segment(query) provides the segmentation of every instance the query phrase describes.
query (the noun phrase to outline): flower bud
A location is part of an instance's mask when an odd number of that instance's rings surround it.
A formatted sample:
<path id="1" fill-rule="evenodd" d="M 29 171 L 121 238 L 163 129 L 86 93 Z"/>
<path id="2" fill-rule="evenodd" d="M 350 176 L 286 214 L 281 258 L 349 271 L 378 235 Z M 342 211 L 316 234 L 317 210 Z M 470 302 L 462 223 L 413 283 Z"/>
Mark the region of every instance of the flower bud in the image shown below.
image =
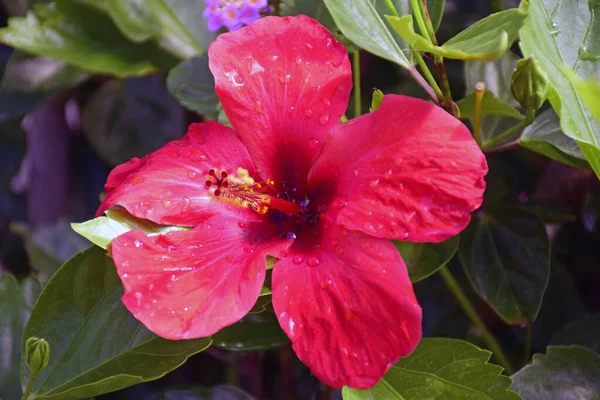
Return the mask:
<path id="1" fill-rule="evenodd" d="M 27 364 L 33 373 L 39 373 L 44 370 L 47 366 L 49 362 L 50 358 L 50 347 L 49 343 L 45 340 L 34 337 L 30 337 L 26 342 L 26 360 Z"/>
<path id="2" fill-rule="evenodd" d="M 539 67 L 539 63 L 534 58 L 530 57 L 519 60 L 511 78 L 511 89 L 514 96 L 523 108 L 527 110 L 532 109 L 536 110 L 539 109 L 547 97 L 549 86 L 547 76 L 543 70 Z"/>

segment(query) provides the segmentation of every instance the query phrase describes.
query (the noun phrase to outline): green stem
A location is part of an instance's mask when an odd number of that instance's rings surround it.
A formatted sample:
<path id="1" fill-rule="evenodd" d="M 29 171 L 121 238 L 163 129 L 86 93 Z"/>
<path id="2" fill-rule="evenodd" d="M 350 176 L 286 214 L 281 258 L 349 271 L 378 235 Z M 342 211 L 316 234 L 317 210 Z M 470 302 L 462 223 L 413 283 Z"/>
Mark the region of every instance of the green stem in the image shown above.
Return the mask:
<path id="1" fill-rule="evenodd" d="M 400 17 L 400 16 L 397 10 L 391 0 L 384 0 L 385 3 L 390 12 L 396 17 Z"/>
<path id="2" fill-rule="evenodd" d="M 526 114 L 526 118 L 518 124 L 512 127 L 506 131 L 499 135 L 482 144 L 481 149 L 485 151 L 497 145 L 506 139 L 512 136 L 521 130 L 533 123 L 535 116 L 535 109 L 529 109 Z"/>
<path id="3" fill-rule="evenodd" d="M 526 328 L 526 338 L 524 356 L 524 364 L 528 364 L 530 360 L 531 356 L 532 338 L 532 332 L 533 330 L 532 323 L 529 323 Z"/>
<path id="4" fill-rule="evenodd" d="M 508 359 L 504 353 L 499 343 L 492 333 L 488 329 L 484 322 L 478 314 L 458 283 L 447 267 L 445 266 L 440 269 L 440 273 L 445 283 L 471 321 L 478 327 L 485 342 L 509 375 L 512 375 L 514 371 Z"/>
<path id="5" fill-rule="evenodd" d="M 473 125 L 473 132 L 474 138 L 477 144 L 481 145 L 480 135 L 481 129 L 480 130 L 481 116 L 481 112 L 483 97 L 485 93 L 485 85 L 482 81 L 476 84 L 475 99 L 475 113 Z"/>
<path id="6" fill-rule="evenodd" d="M 443 95 L 441 90 L 439 86 L 431 73 L 424 60 L 420 53 L 415 50 L 413 53 L 422 72 L 427 81 L 434 91 L 440 104 L 443 102 Z"/>
<path id="7" fill-rule="evenodd" d="M 34 386 L 34 384 L 39 374 L 40 373 L 32 373 L 25 391 L 22 397 L 22 400 L 28 400 L 30 396 Z"/>
<path id="8" fill-rule="evenodd" d="M 411 5 L 413 13 L 420 31 L 421 35 L 431 44 L 435 43 L 436 40 L 435 36 L 435 32 L 432 36 L 428 29 L 422 12 L 422 8 L 419 0 L 411 0 Z"/>
<path id="9" fill-rule="evenodd" d="M 423 77 L 418 71 L 415 66 L 411 66 L 411 68 L 407 70 L 408 72 L 419 85 L 421 86 L 431 99 L 433 101 L 438 105 L 442 105 L 442 102 L 438 98 L 434 90 Z"/>
<path id="10" fill-rule="evenodd" d="M 362 112 L 361 86 L 360 67 L 360 52 L 361 51 L 357 50 L 352 53 L 352 62 L 353 84 L 354 110 L 355 117 L 361 116 Z"/>

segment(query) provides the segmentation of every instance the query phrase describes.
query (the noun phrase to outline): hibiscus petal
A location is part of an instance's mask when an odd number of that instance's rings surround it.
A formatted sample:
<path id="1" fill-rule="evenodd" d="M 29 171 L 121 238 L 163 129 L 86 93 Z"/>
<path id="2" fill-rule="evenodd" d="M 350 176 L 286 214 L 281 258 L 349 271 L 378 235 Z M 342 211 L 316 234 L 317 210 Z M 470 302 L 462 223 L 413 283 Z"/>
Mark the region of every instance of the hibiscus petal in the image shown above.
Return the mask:
<path id="1" fill-rule="evenodd" d="M 273 271 L 273 305 L 280 324 L 291 340 L 296 354 L 323 383 L 335 388 L 346 386 L 362 389 L 374 386 L 396 360 L 411 353 L 421 338 L 421 310 L 415 297 L 406 267 L 397 250 L 389 241 L 369 236 L 363 233 L 332 225 L 322 227 L 323 237 L 318 248 L 301 242 L 294 243 L 287 257 L 277 262 Z"/>
<path id="2" fill-rule="evenodd" d="M 239 167 L 246 169 L 256 178 L 256 172 L 247 150 L 233 130 L 215 122 L 189 125 L 188 133 L 180 140 L 171 142 L 160 149 L 140 159 L 135 158 L 128 162 L 117 167 L 111 172 L 105 185 L 106 195 L 97 213 L 98 216 L 111 207 L 120 205 L 136 217 L 147 219 L 160 224 L 170 225 L 193 226 L 214 214 L 213 199 L 206 189 L 207 174 L 210 169 L 225 170 L 229 173 L 235 173 Z"/>
<path id="3" fill-rule="evenodd" d="M 470 212 L 481 205 L 485 185 L 484 176 L 488 170 L 485 157 L 473 139 L 468 129 L 458 120 L 440 108 L 418 99 L 388 94 L 378 110 L 353 120 L 334 129 L 326 140 L 322 153 L 309 174 L 310 200 L 329 204 L 332 211 L 337 213 L 337 222 L 350 229 L 359 230 L 377 237 L 419 242 L 439 242 L 455 235 L 465 228 L 470 219 Z"/>
<path id="4" fill-rule="evenodd" d="M 308 171 L 319 152 L 327 131 L 337 125 L 346 108 L 352 85 L 350 64 L 345 48 L 318 22 L 302 15 L 295 17 L 265 17 L 238 31 L 220 35 L 209 48 L 210 68 L 215 78 L 216 90 L 225 111 L 232 125 L 247 147 L 257 167 L 263 176 L 274 180 L 302 196 Z"/>
<path id="5" fill-rule="evenodd" d="M 122 300 L 128 310 L 150 330 L 166 339 L 187 339 L 210 336 L 224 327 L 236 322 L 248 313 L 258 298 L 265 276 L 265 258 L 267 254 L 278 256 L 291 244 L 291 240 L 279 239 L 271 224 L 256 219 L 242 218 L 232 215 L 216 215 L 190 231 L 180 231 L 149 237 L 139 230 L 130 231 L 112 241 L 112 256 L 125 289 Z"/>

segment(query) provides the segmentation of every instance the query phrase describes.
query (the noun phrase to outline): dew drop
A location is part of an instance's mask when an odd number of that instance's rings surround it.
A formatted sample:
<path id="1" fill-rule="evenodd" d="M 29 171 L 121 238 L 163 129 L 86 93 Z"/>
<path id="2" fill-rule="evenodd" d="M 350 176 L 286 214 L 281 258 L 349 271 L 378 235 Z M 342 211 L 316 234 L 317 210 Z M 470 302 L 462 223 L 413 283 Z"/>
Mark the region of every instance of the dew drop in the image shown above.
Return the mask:
<path id="1" fill-rule="evenodd" d="M 332 209 L 337 210 L 339 210 L 347 206 L 347 201 L 341 200 L 342 199 L 337 199 L 333 201 L 331 205 Z"/>
<path id="2" fill-rule="evenodd" d="M 332 43 L 332 40 L 329 36 L 326 40 L 326 47 L 331 47 Z"/>
<path id="3" fill-rule="evenodd" d="M 319 122 L 321 125 L 325 125 L 329 122 L 330 118 L 330 115 L 328 114 L 324 114 L 319 118 Z"/>
<path id="4" fill-rule="evenodd" d="M 308 108 L 305 113 L 306 117 L 311 118 L 313 116 L 313 112 L 312 109 Z"/>
<path id="5" fill-rule="evenodd" d="M 285 83 L 289 83 L 291 79 L 291 74 L 283 74 L 285 75 L 280 75 L 279 78 L 280 83 L 285 84 Z"/>
<path id="6" fill-rule="evenodd" d="M 294 264 L 299 265 L 303 263 L 305 259 L 304 258 L 303 256 L 297 255 L 295 257 L 294 255 L 293 262 Z"/>
<path id="7" fill-rule="evenodd" d="M 194 151 L 190 156 L 190 160 L 195 161 L 202 161 L 204 162 L 209 160 L 209 158 L 205 153 L 197 151 Z"/>
<path id="8" fill-rule="evenodd" d="M 182 207 L 181 212 L 185 212 L 189 211 L 189 205 L 191 204 L 191 200 L 189 197 L 185 196 L 183 196 L 184 205 Z"/>
<path id="9" fill-rule="evenodd" d="M 313 256 L 308 258 L 307 263 L 309 266 L 314 267 L 318 266 L 320 264 L 320 260 L 316 257 Z"/>
<path id="10" fill-rule="evenodd" d="M 325 288 L 329 287 L 332 282 L 332 280 L 330 279 L 323 279 L 322 281 L 321 279 L 320 285 L 322 289 L 327 289 Z"/>
<path id="11" fill-rule="evenodd" d="M 238 225 L 241 229 L 245 229 L 247 226 L 245 222 L 241 221 L 240 222 L 239 220 Z"/>
<path id="12" fill-rule="evenodd" d="M 320 142 L 316 139 L 311 139 L 309 143 L 309 147 L 312 149 L 316 149 L 318 147 L 319 143 Z"/>
<path id="13" fill-rule="evenodd" d="M 139 184 L 144 182 L 145 180 L 146 179 L 142 176 L 136 176 L 129 182 L 132 184 Z"/>
<path id="14" fill-rule="evenodd" d="M 187 171 L 187 176 L 191 179 L 196 179 L 198 175 L 196 171 L 190 170 Z"/>
<path id="15" fill-rule="evenodd" d="M 178 158 L 179 156 L 179 152 L 175 150 L 172 150 L 168 152 L 169 157 L 174 158 Z"/>
<path id="16" fill-rule="evenodd" d="M 249 253 L 254 253 L 254 249 L 250 247 L 245 247 L 243 248 L 244 252 Z"/>
<path id="17" fill-rule="evenodd" d="M 384 177 L 387 179 L 390 179 L 391 178 L 393 174 L 393 170 L 390 169 L 388 170 L 384 173 Z"/>
<path id="18" fill-rule="evenodd" d="M 255 104 L 255 105 L 254 109 L 256 113 L 261 114 L 265 113 L 264 112 L 264 107 L 261 101 L 259 99 Z"/>
<path id="19" fill-rule="evenodd" d="M 374 180 L 369 183 L 369 187 L 372 189 L 376 189 L 376 188 L 378 185 L 380 181 L 378 180 L 380 179 L 376 179 Z"/>
<path id="20" fill-rule="evenodd" d="M 137 238 L 134 242 L 135 247 L 138 248 L 143 247 L 144 244 L 139 240 Z"/>
<path id="21" fill-rule="evenodd" d="M 303 45 L 310 49 L 313 49 L 314 47 L 311 43 L 307 42 L 302 43 L 305 44 Z"/>
<path id="22" fill-rule="evenodd" d="M 168 198 L 162 198 L 161 201 L 161 205 L 162 203 L 163 207 L 167 209 L 172 207 L 172 200 Z"/>
<path id="23" fill-rule="evenodd" d="M 296 58 L 296 63 L 297 65 L 301 65 L 302 64 L 302 60 L 301 56 L 298 55 Z"/>
<path id="24" fill-rule="evenodd" d="M 288 114 L 292 114 L 294 112 L 295 108 L 294 106 L 290 106 L 288 109 Z"/>
<path id="25" fill-rule="evenodd" d="M 322 97 L 322 101 L 326 106 L 330 106 L 331 104 L 331 99 L 328 97 L 324 97 L 323 99 Z"/>
<path id="26" fill-rule="evenodd" d="M 372 223 L 368 222 L 367 221 L 364 225 L 364 229 L 369 232 L 375 232 L 375 229 Z"/>

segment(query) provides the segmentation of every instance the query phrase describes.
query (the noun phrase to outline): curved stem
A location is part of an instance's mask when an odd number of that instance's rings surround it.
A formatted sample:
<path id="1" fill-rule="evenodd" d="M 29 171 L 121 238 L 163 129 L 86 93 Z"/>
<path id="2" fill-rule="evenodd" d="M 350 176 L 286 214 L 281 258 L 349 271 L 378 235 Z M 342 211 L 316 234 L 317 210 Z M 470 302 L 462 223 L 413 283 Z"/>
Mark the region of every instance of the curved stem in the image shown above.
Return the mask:
<path id="1" fill-rule="evenodd" d="M 482 103 L 485 91 L 485 85 L 483 82 L 479 82 L 476 84 L 475 99 L 475 113 L 473 125 L 473 135 L 475 140 L 478 145 L 481 145 L 480 134 L 481 113 Z"/>
<path id="2" fill-rule="evenodd" d="M 22 400 L 28 400 L 30 396 L 34 386 L 34 384 L 39 374 L 40 373 L 32 373 L 25 391 L 22 397 Z"/>
<path id="3" fill-rule="evenodd" d="M 384 0 L 385 3 L 389 11 L 396 17 L 400 17 L 400 16 L 394 5 L 391 0 Z"/>
<path id="4" fill-rule="evenodd" d="M 421 54 L 414 50 L 414 55 L 421 70 L 427 81 L 435 93 L 439 103 L 441 104 L 443 100 L 443 95 L 441 90 L 430 71 L 422 57 Z"/>
<path id="5" fill-rule="evenodd" d="M 423 77 L 418 71 L 415 66 L 413 66 L 407 70 L 413 78 L 423 89 L 427 94 L 437 105 L 441 105 L 441 101 L 438 98 L 434 90 Z"/>
<path id="6" fill-rule="evenodd" d="M 430 31 L 429 31 L 427 26 L 422 12 L 422 8 L 419 3 L 419 0 L 411 0 L 411 5 L 413 13 L 421 34 L 430 44 L 435 43 L 436 39 L 435 38 L 435 34 L 432 36 Z"/>
<path id="7" fill-rule="evenodd" d="M 352 53 L 352 63 L 353 85 L 354 111 L 355 118 L 356 117 L 360 116 L 362 113 L 361 85 L 360 68 L 360 52 L 361 51 L 357 50 Z"/>
<path id="8" fill-rule="evenodd" d="M 508 374 L 512 375 L 514 371 L 511 364 L 502 349 L 499 343 L 492 333 L 488 329 L 484 322 L 478 314 L 458 283 L 446 266 L 444 266 L 439 271 L 445 283 L 469 318 L 479 329 L 483 339 L 489 348 L 497 358 L 500 363 L 505 369 Z"/>
<path id="9" fill-rule="evenodd" d="M 497 145 L 506 139 L 510 137 L 531 124 L 532 124 L 535 118 L 535 110 L 530 108 L 527 112 L 525 120 L 522 121 L 518 124 L 512 127 L 506 131 L 499 135 L 482 144 L 481 149 L 485 151 Z"/>

